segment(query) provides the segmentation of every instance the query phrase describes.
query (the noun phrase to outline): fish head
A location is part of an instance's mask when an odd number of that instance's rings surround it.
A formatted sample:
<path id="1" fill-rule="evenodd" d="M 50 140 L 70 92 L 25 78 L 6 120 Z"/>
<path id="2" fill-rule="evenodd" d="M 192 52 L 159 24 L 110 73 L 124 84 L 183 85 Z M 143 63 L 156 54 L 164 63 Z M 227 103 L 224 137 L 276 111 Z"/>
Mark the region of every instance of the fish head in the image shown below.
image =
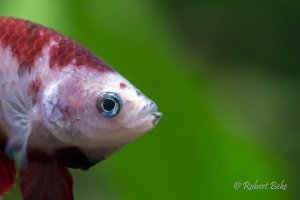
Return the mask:
<path id="1" fill-rule="evenodd" d="M 64 76 L 65 81 L 61 81 L 55 89 L 50 89 L 50 96 L 58 96 L 55 98 L 43 98 L 56 102 L 45 103 L 60 107 L 58 114 L 62 117 L 53 116 L 53 107 L 50 109 L 44 106 L 46 111 L 46 120 L 50 126 L 56 123 L 56 127 L 53 127 L 51 132 L 61 141 L 83 149 L 95 150 L 98 149 L 105 149 L 107 154 L 109 154 L 151 129 L 156 125 L 162 115 L 160 112 L 157 112 L 158 107 L 154 102 L 147 97 L 131 83 L 118 73 L 112 70 L 104 73 L 102 72 L 87 70 L 84 69 L 69 76 Z"/>
<path id="2" fill-rule="evenodd" d="M 82 100 L 82 105 L 80 115 L 80 120 L 82 124 L 79 129 L 86 137 L 91 139 L 91 142 L 98 140 L 96 143 L 104 141 L 105 144 L 119 145 L 128 142 L 153 128 L 157 123 L 161 117 L 161 113 L 157 112 L 158 107 L 155 103 L 144 95 L 139 90 L 123 77 L 115 71 L 107 72 L 103 74 L 92 74 L 87 80 L 83 87 L 83 91 L 89 91 Z"/>

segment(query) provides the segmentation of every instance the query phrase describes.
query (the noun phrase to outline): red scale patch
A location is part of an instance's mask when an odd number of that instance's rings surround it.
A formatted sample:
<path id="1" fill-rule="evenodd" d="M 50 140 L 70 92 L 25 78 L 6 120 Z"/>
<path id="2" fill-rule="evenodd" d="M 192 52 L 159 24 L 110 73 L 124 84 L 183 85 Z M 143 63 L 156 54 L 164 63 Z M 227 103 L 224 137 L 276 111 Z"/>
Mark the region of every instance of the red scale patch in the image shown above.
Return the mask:
<path id="1" fill-rule="evenodd" d="M 121 82 L 120 83 L 119 85 L 121 89 L 125 89 L 127 86 L 125 83 Z"/>
<path id="2" fill-rule="evenodd" d="M 32 22 L 20 19 L 5 17 L 0 17 L 0 46 L 3 48 L 10 47 L 19 64 L 26 63 L 26 66 L 30 68 L 32 67 L 37 57 L 41 55 L 42 49 L 52 40 L 56 41 L 58 45 L 53 45 L 50 49 L 50 54 L 49 67 L 52 68 L 57 67 L 62 68 L 68 65 L 74 60 L 74 64 L 77 66 L 84 66 L 96 69 L 102 72 L 108 71 L 112 71 L 111 67 L 98 57 L 93 54 L 87 49 L 73 40 L 51 29 Z"/>

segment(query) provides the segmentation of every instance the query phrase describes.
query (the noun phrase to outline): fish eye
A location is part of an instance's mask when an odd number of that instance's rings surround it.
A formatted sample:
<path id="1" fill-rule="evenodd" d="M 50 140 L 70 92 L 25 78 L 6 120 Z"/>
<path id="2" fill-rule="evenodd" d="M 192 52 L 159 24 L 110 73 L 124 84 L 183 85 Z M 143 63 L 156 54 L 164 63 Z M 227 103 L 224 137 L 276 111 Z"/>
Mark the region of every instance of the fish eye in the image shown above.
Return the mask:
<path id="1" fill-rule="evenodd" d="M 120 95 L 114 92 L 104 92 L 100 94 L 97 100 L 97 102 L 96 106 L 100 114 L 101 114 L 106 117 L 112 117 L 116 116 L 119 112 L 122 106 L 122 101 Z"/>

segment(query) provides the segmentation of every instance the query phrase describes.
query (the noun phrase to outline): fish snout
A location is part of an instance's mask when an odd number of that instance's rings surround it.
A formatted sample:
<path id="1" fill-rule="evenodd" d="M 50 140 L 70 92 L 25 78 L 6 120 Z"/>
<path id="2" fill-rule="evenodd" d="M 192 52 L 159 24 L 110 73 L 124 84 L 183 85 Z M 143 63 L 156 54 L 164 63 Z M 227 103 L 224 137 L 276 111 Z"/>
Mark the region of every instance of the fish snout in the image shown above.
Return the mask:
<path id="1" fill-rule="evenodd" d="M 158 122 L 162 116 L 163 114 L 161 112 L 157 112 L 158 108 L 157 104 L 155 102 L 151 101 L 150 101 L 149 105 L 148 103 L 149 113 L 154 117 L 152 121 L 153 126 L 155 126 Z"/>
<path id="2" fill-rule="evenodd" d="M 159 121 L 163 114 L 160 112 L 154 112 L 156 113 L 152 113 L 152 115 L 154 118 L 152 121 L 153 126 L 155 126 L 158 122 Z"/>

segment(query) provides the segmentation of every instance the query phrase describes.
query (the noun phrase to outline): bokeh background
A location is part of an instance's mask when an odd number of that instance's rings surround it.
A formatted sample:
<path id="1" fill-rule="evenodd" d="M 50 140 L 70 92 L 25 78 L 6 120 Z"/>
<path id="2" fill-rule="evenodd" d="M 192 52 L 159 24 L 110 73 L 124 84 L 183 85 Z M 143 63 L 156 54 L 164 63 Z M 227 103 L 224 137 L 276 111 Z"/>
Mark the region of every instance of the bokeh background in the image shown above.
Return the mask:
<path id="1" fill-rule="evenodd" d="M 246 1 L 232 0 L 225 1 L 189 0 L 113 0 L 109 1 L 95 0 L 74 1 L 68 0 L 0 0 L 0 15 L 19 17 L 31 20 L 53 28 L 75 39 L 103 58 L 159 105 L 159 109 L 164 115 L 157 127 L 152 131 L 133 142 L 107 160 L 86 172 L 75 170 L 71 170 L 75 178 L 74 192 L 77 200 L 133 200 L 232 199 L 299 199 L 300 173 L 299 119 L 300 47 L 300 1 L 284 0 L 261 1 L 257 0 Z M 287 190 L 261 190 L 249 191 L 242 188 L 236 190 L 233 186 L 236 181 L 253 183 L 257 180 L 261 183 L 284 181 L 288 186 Z M 21 199 L 19 188 L 15 187 L 4 199 L 12 200 Z"/>

